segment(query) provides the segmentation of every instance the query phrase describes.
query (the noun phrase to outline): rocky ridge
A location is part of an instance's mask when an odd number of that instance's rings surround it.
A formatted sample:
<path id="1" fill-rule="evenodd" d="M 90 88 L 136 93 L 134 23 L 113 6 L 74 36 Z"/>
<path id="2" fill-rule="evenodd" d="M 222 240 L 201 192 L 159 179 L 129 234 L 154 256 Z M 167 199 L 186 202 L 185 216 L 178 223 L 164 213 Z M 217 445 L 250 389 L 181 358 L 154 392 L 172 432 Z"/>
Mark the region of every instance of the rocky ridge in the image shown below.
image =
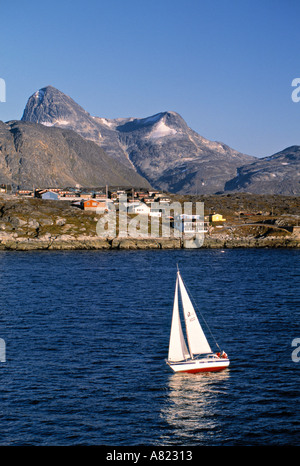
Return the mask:
<path id="1" fill-rule="evenodd" d="M 50 85 L 37 91 L 29 98 L 22 117 L 22 121 L 28 121 L 45 125 L 72 129 L 83 137 L 96 143 L 112 158 L 135 171 L 148 180 L 153 187 L 175 193 L 202 194 L 212 194 L 218 192 L 232 192 L 243 191 L 253 193 L 272 193 L 288 195 L 300 193 L 299 179 L 300 167 L 300 146 L 293 146 L 273 155 L 261 159 L 240 153 L 223 143 L 209 140 L 201 136 L 190 128 L 178 113 L 168 110 L 145 118 L 122 118 L 110 119 L 92 116 L 70 97 Z"/>
<path id="2" fill-rule="evenodd" d="M 106 184 L 115 185 L 145 187 L 149 188 L 150 184 L 132 168 L 114 160 L 106 154 L 104 150 L 95 143 L 84 138 L 74 131 L 65 128 L 51 127 L 23 121 L 12 121 L 7 123 L 0 122 L 0 183 L 18 186 L 23 189 L 31 189 L 35 186 L 40 188 L 74 186 L 78 184 L 84 186 L 105 186 Z"/>
<path id="3" fill-rule="evenodd" d="M 291 146 L 269 157 L 259 159 L 252 163 L 237 169 L 237 176 L 225 184 L 225 191 L 239 192 L 250 192 L 256 194 L 279 194 L 292 195 L 300 193 L 300 146 Z"/>
<path id="4" fill-rule="evenodd" d="M 210 141 L 192 130 L 178 113 L 170 111 L 161 112 L 145 118 L 122 118 L 110 119 L 92 116 L 81 107 L 70 97 L 50 85 L 37 91 L 29 98 L 22 117 L 22 121 L 28 121 L 48 126 L 72 129 L 85 138 L 93 141 L 103 148 L 107 154 L 131 168 L 135 169 L 140 175 L 146 178 L 153 187 L 173 192 L 192 193 L 211 193 L 224 190 L 226 182 L 236 176 L 237 168 L 254 161 L 255 157 L 242 154 L 222 143 Z"/>

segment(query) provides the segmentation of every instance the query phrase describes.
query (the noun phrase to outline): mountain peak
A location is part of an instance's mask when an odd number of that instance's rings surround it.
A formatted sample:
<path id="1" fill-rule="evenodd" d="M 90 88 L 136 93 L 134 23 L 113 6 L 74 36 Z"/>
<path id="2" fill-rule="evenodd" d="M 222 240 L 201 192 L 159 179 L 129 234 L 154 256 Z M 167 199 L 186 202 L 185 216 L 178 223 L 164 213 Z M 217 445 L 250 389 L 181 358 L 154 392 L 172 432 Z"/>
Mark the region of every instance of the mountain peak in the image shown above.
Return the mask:
<path id="1" fill-rule="evenodd" d="M 154 139 L 167 136 L 174 135 L 181 131 L 186 131 L 188 128 L 186 123 L 182 117 L 178 113 L 171 111 L 165 111 L 150 116 L 145 118 L 132 118 L 125 120 L 119 122 L 118 126 L 116 126 L 116 130 L 122 133 L 129 133 L 139 131 L 144 133 L 145 137 L 149 137 L 153 136 Z"/>
<path id="2" fill-rule="evenodd" d="M 54 98 L 58 98 L 62 96 L 68 97 L 61 91 L 54 87 L 50 85 L 48 85 L 38 90 L 32 94 L 28 101 L 28 102 L 32 99 L 37 99 L 41 102 L 45 99 Z"/>
<path id="3" fill-rule="evenodd" d="M 62 91 L 58 90 L 58 89 L 51 85 L 48 85 L 42 88 L 38 91 L 37 92 L 41 91 L 46 92 L 58 93 L 62 93 Z"/>
<path id="4" fill-rule="evenodd" d="M 72 120 L 80 114 L 88 115 L 88 113 L 70 97 L 52 86 L 49 85 L 40 89 L 33 94 L 31 96 L 28 100 L 21 119 L 23 121 L 29 121 L 43 124 L 47 126 L 57 125 L 58 121 L 63 125 L 67 124 L 69 120 Z"/>

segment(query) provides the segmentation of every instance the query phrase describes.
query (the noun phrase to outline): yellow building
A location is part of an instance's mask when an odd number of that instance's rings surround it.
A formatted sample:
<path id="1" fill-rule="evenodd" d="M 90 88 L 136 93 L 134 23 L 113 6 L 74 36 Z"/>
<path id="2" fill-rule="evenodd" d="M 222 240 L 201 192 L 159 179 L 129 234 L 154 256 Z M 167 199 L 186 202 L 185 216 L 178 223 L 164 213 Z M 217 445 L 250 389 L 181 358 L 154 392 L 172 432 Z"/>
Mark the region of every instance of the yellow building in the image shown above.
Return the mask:
<path id="1" fill-rule="evenodd" d="M 220 214 L 217 214 L 213 213 L 215 214 L 210 214 L 209 217 L 210 222 L 223 222 L 227 220 Z"/>

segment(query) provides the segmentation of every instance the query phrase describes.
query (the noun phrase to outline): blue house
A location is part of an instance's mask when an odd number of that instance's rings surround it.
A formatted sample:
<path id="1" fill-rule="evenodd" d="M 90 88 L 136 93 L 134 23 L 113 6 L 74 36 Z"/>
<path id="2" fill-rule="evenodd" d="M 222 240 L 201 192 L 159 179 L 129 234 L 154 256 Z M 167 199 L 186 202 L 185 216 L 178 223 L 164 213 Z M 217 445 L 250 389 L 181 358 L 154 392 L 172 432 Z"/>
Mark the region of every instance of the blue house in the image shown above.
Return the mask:
<path id="1" fill-rule="evenodd" d="M 54 192 L 50 191 L 46 191 L 48 192 L 43 193 L 41 197 L 42 197 L 42 199 L 58 200 L 58 194 Z"/>

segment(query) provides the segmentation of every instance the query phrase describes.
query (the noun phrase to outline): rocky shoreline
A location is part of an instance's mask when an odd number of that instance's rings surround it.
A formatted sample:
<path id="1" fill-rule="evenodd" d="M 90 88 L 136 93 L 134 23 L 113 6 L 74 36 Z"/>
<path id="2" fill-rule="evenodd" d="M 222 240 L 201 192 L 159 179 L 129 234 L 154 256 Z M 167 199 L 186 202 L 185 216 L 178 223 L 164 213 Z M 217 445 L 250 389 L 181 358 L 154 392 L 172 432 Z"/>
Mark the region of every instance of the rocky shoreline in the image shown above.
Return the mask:
<path id="1" fill-rule="evenodd" d="M 22 199 L 3 197 L 0 201 L 0 251 L 64 250 L 129 250 L 162 249 L 181 249 L 196 245 L 187 243 L 185 239 L 176 236 L 164 237 L 118 237 L 105 238 L 97 236 L 96 226 L 99 218 L 94 212 L 87 212 L 72 206 L 69 202 L 59 201 L 44 201 L 40 199 Z M 277 196 L 273 201 L 276 207 L 271 206 L 267 198 L 263 198 L 266 207 L 271 207 L 277 215 L 253 216 L 244 220 L 237 221 L 237 215 L 232 213 L 236 208 L 235 201 L 241 202 L 241 198 L 212 196 L 204 201 L 209 209 L 217 208 L 226 214 L 227 219 L 225 227 L 210 227 L 204 238 L 204 242 L 200 247 L 204 249 L 231 248 L 300 248 L 299 209 L 299 198 L 286 198 Z M 249 207 L 251 202 L 258 205 L 259 198 L 248 195 L 242 198 L 244 205 Z"/>
<path id="2" fill-rule="evenodd" d="M 69 235 L 62 235 L 62 237 L 54 238 L 22 238 L 0 237 L 0 251 L 21 251 L 44 250 L 134 250 L 157 249 L 182 249 L 186 248 L 185 241 L 181 238 L 118 238 L 108 239 L 96 237 L 83 236 L 79 237 L 69 237 Z M 222 249 L 245 248 L 300 248 L 300 239 L 292 236 L 279 238 L 277 237 L 255 238 L 246 237 L 242 238 L 206 237 L 201 249 Z"/>

